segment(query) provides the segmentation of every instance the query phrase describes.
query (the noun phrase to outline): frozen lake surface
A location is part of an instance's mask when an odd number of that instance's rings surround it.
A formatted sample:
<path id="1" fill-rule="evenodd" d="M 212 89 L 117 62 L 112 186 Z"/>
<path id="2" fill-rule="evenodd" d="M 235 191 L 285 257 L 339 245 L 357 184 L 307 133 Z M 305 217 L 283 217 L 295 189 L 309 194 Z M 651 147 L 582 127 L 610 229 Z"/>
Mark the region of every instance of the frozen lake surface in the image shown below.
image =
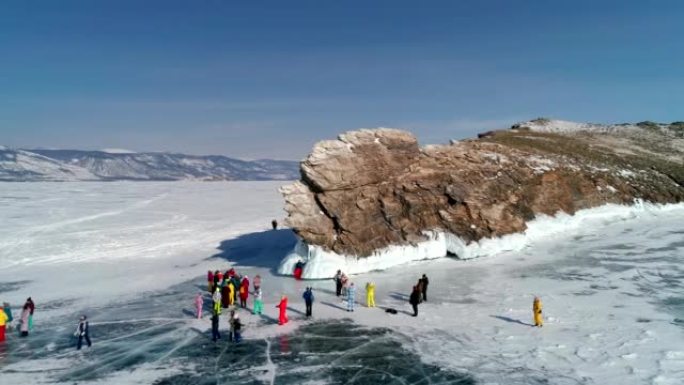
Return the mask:
<path id="1" fill-rule="evenodd" d="M 346 313 L 329 280 L 299 282 L 274 274 L 279 262 L 297 242 L 289 230 L 268 231 L 271 219 L 283 217 L 282 202 L 274 182 L 235 183 L 58 183 L 0 184 L 0 301 L 9 301 L 17 308 L 30 294 L 36 302 L 35 331 L 25 340 L 13 333 L 0 350 L 0 384 L 80 383 L 86 384 L 494 384 L 682 384 L 684 377 L 684 208 L 641 209 L 628 216 L 593 218 L 573 230 L 536 240 L 520 251 L 465 261 L 446 258 L 398 266 L 351 277 L 358 287 L 356 312 Z M 245 327 L 242 344 L 211 343 L 208 319 L 196 320 L 192 318 L 192 297 L 205 286 L 206 269 L 227 269 L 232 263 L 242 274 L 263 276 L 265 314 L 261 318 L 240 310 Z M 421 305 L 419 318 L 410 317 L 406 301 L 410 288 L 423 272 L 430 277 L 429 301 Z M 94 347 L 76 353 L 72 332 L 79 314 L 89 314 Z M 530 327 L 532 295 L 540 295 L 544 303 L 545 328 Z M 290 324 L 277 326 L 275 305 L 281 294 L 290 296 Z M 306 285 L 315 287 L 314 319 L 305 320 L 301 293 Z M 368 280 L 377 283 L 376 309 L 364 308 L 364 285 Z M 383 307 L 397 308 L 399 315 L 385 314 Z"/>

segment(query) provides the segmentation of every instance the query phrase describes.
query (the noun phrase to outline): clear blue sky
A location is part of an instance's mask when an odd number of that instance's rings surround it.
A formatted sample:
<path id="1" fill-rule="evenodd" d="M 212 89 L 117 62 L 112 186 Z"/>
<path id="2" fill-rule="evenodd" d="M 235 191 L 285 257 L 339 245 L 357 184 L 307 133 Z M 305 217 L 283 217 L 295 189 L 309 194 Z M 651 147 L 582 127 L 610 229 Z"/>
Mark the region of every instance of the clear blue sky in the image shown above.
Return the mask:
<path id="1" fill-rule="evenodd" d="M 684 120 L 684 1 L 403 1 L 332 1 L 110 0 L 59 1 L 3 0 L 0 4 L 0 143 L 16 147 L 111 148 L 231 155 L 246 158 L 302 159 L 314 142 L 353 128 L 384 126 L 412 129 L 424 144 L 472 135 L 481 129 L 503 127 L 515 121 L 542 116 L 572 120 L 599 122 Z"/>

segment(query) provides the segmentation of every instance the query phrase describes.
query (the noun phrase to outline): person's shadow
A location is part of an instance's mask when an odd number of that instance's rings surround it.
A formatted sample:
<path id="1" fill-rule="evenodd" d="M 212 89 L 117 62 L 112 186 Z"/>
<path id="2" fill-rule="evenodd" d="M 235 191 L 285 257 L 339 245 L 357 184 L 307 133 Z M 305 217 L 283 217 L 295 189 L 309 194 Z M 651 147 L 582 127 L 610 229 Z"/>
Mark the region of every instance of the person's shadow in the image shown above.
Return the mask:
<path id="1" fill-rule="evenodd" d="M 410 297 L 411 296 L 402 293 L 396 292 L 390 292 L 389 295 L 392 298 L 401 301 L 408 301 Z"/>
<path id="2" fill-rule="evenodd" d="M 334 304 L 330 302 L 322 301 L 323 302 L 319 302 L 323 305 L 329 306 L 335 308 L 342 310 L 347 311 L 347 308 L 339 305 Z"/>
<path id="3" fill-rule="evenodd" d="M 515 323 L 527 326 L 529 326 L 533 327 L 534 325 L 530 323 L 526 323 L 520 320 L 511 318 L 510 317 L 494 315 L 491 315 L 490 317 L 498 319 L 504 321 L 512 323 Z"/>

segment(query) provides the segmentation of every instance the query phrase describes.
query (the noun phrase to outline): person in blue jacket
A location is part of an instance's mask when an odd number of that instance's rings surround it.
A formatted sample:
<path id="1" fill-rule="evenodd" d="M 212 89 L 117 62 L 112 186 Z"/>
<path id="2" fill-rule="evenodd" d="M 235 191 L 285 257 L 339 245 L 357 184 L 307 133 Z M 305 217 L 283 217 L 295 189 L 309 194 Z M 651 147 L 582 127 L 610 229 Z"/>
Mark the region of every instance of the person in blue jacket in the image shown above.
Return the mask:
<path id="1" fill-rule="evenodd" d="M 349 286 L 347 290 L 347 310 L 348 312 L 352 312 L 354 311 L 355 301 L 355 287 L 353 281 Z"/>
<path id="2" fill-rule="evenodd" d="M 312 316 L 312 305 L 314 300 L 314 296 L 312 292 L 312 288 L 311 287 L 307 287 L 302 296 L 305 301 L 306 307 L 306 316 L 308 317 Z"/>

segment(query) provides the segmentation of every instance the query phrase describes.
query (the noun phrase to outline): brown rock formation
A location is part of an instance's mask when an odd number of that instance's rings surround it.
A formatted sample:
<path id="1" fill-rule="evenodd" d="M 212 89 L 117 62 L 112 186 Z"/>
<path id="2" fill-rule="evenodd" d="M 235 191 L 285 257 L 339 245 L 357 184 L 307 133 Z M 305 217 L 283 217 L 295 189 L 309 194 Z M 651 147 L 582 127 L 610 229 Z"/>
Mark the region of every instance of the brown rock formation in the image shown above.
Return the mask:
<path id="1" fill-rule="evenodd" d="M 404 131 L 386 129 L 354 131 L 343 134 L 336 140 L 317 143 L 311 155 L 301 163 L 302 180 L 282 189 L 286 202 L 287 222 L 304 241 L 340 253 L 363 257 L 387 245 L 414 243 L 423 239 L 424 230 L 441 230 L 453 233 L 468 241 L 523 231 L 527 222 L 540 213 L 552 215 L 560 211 L 572 214 L 578 210 L 610 203 L 631 203 L 636 198 L 651 202 L 668 203 L 684 201 L 684 142 L 666 132 L 647 131 L 632 127 L 616 133 L 585 129 L 567 133 L 531 129 L 523 125 L 508 131 L 497 131 L 477 139 L 455 142 L 450 145 L 419 147 L 414 136 Z M 543 125 L 554 124 L 544 120 Z"/>

